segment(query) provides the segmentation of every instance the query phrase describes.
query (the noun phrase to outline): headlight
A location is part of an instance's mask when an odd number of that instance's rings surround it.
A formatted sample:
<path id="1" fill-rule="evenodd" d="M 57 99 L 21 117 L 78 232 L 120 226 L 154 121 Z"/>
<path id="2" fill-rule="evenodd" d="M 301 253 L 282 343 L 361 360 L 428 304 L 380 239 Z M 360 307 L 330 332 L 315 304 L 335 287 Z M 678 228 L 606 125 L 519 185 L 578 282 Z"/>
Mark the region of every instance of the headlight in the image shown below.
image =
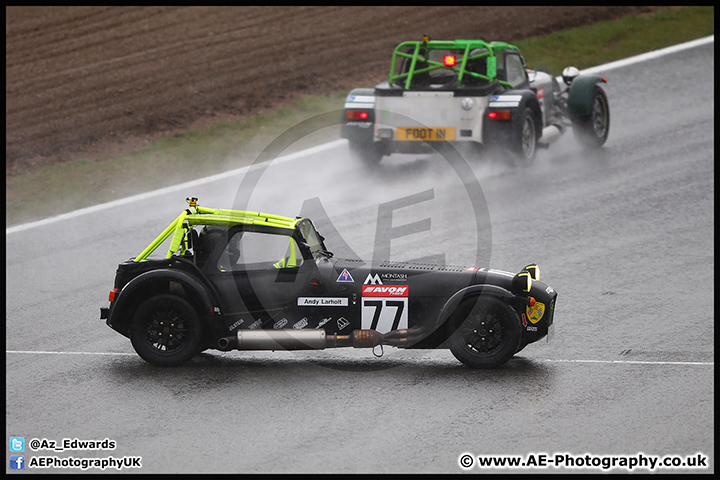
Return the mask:
<path id="1" fill-rule="evenodd" d="M 520 291 L 526 293 L 530 292 L 532 285 L 532 278 L 530 272 L 524 270 L 514 276 L 513 281 L 513 290 Z"/>
<path id="2" fill-rule="evenodd" d="M 533 280 L 537 281 L 539 278 L 540 273 L 539 268 L 536 264 L 531 264 L 526 266 L 523 270 L 525 270 L 529 272 Z"/>

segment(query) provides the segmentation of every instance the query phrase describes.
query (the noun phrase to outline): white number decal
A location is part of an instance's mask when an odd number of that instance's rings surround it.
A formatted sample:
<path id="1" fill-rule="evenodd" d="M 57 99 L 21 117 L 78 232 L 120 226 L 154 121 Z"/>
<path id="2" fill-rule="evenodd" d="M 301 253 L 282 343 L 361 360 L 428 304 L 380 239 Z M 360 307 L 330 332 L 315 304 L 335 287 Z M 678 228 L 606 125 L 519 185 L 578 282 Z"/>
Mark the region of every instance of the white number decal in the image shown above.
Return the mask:
<path id="1" fill-rule="evenodd" d="M 362 329 L 372 329 L 382 333 L 386 333 L 392 330 L 403 329 L 408 328 L 408 299 L 395 297 L 364 297 L 362 303 Z"/>

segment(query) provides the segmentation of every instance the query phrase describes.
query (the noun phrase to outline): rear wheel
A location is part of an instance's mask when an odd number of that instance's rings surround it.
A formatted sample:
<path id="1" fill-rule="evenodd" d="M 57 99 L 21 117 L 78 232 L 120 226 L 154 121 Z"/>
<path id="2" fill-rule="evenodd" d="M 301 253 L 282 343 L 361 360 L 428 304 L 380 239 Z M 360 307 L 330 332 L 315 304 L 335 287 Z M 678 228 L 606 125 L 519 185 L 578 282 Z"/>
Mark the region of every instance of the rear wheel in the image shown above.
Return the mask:
<path id="1" fill-rule="evenodd" d="M 530 165 L 533 161 L 536 154 L 538 138 L 536 124 L 532 110 L 529 108 L 525 108 L 522 113 L 519 122 L 515 123 L 509 139 L 508 149 L 512 156 L 514 162 L 522 166 Z"/>
<path id="2" fill-rule="evenodd" d="M 383 159 L 383 154 L 378 145 L 373 142 L 363 142 L 355 140 L 351 140 L 349 143 L 350 152 L 353 159 L 367 166 L 376 166 Z"/>
<path id="3" fill-rule="evenodd" d="M 586 147 L 597 148 L 603 145 L 606 141 L 609 133 L 610 119 L 609 107 L 606 95 L 603 89 L 598 86 L 594 86 L 592 93 L 592 106 L 591 113 L 585 117 L 573 119 L 573 129 L 574 135 L 578 142 Z"/>
<path id="4" fill-rule="evenodd" d="M 467 366 L 473 368 L 495 368 L 507 362 L 518 350 L 521 340 L 521 331 L 520 322 L 516 313 L 505 303 L 494 297 L 486 297 L 478 299 L 466 299 L 457 311 L 463 312 L 470 311 L 463 320 L 455 320 L 462 323 L 448 340 L 448 346 L 455 357 Z M 467 302 L 475 303 L 471 308 Z"/>
<path id="5" fill-rule="evenodd" d="M 184 299 L 175 295 L 165 294 L 152 297 L 143 302 L 135 313 L 130 325 L 130 339 L 135 350 L 144 360 L 155 365 L 164 366 L 177 366 L 183 364 L 199 353 L 201 340 L 201 325 L 199 317 L 193 307 Z"/>

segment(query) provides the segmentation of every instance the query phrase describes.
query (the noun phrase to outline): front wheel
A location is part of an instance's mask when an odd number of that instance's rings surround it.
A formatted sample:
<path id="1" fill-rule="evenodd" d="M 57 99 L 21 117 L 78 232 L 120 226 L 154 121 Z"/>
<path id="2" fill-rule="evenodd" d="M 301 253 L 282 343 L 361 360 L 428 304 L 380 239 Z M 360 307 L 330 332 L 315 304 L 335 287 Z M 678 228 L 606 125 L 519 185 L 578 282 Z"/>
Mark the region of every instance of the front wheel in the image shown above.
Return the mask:
<path id="1" fill-rule="evenodd" d="M 608 101 L 604 90 L 598 86 L 594 86 L 592 93 L 592 106 L 591 113 L 585 117 L 577 118 L 573 118 L 573 129 L 574 135 L 578 142 L 586 147 L 593 148 L 597 148 L 603 145 L 606 141 L 609 133 L 610 119 L 610 115 Z"/>
<path id="2" fill-rule="evenodd" d="M 502 301 L 493 297 L 465 300 L 458 310 L 460 312 L 468 311 L 470 304 L 464 302 L 471 302 L 475 303 L 460 325 L 448 340 L 448 346 L 455 357 L 468 367 L 482 369 L 498 367 L 508 361 L 518 350 L 521 340 L 521 328 L 519 319 L 515 311 Z"/>
<path id="3" fill-rule="evenodd" d="M 131 342 L 138 355 L 151 364 L 162 366 L 178 366 L 188 361 L 199 353 L 201 340 L 201 324 L 197 313 L 187 301 L 180 297 L 168 294 L 153 296 L 144 301 L 137 310 L 130 324 L 130 336 Z"/>

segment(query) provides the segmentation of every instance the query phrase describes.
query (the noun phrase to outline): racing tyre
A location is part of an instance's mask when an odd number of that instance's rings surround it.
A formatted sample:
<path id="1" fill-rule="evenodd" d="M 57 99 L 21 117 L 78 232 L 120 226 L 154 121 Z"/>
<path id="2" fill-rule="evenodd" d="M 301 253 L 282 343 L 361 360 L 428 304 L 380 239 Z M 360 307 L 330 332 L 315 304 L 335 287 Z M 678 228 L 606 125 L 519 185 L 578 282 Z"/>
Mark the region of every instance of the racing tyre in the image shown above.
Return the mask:
<path id="1" fill-rule="evenodd" d="M 529 166 L 533 161 L 535 157 L 539 138 L 533 113 L 530 108 L 525 108 L 518 122 L 513 127 L 509 140 L 508 149 L 511 154 L 513 162 L 521 166 Z"/>
<path id="2" fill-rule="evenodd" d="M 518 350 L 521 340 L 521 328 L 518 316 L 507 304 L 493 297 L 484 297 L 477 301 L 462 323 L 448 340 L 448 347 L 456 358 L 470 368 L 484 369 L 497 367 L 508 361 Z M 475 303 L 476 299 L 464 300 Z"/>
<path id="3" fill-rule="evenodd" d="M 201 341 L 201 324 L 198 314 L 190 304 L 182 298 L 171 294 L 165 294 L 152 297 L 143 302 L 137 310 L 130 324 L 130 336 L 131 342 L 138 355 L 151 364 L 162 366 L 177 366 L 186 362 L 199 353 Z"/>
<path id="4" fill-rule="evenodd" d="M 376 144 L 371 142 L 349 141 L 350 152 L 353 159 L 367 166 L 376 166 L 383 159 L 383 153 Z"/>
<path id="5" fill-rule="evenodd" d="M 581 118 L 573 118 L 573 128 L 574 136 L 581 145 L 592 148 L 597 148 L 603 145 L 606 141 L 609 133 L 610 119 L 609 105 L 604 90 L 598 86 L 594 86 L 592 93 L 592 110 L 590 114 Z"/>
<path id="6" fill-rule="evenodd" d="M 528 341 L 524 339 L 522 339 L 515 353 L 517 353 L 524 349 L 528 344 Z"/>

